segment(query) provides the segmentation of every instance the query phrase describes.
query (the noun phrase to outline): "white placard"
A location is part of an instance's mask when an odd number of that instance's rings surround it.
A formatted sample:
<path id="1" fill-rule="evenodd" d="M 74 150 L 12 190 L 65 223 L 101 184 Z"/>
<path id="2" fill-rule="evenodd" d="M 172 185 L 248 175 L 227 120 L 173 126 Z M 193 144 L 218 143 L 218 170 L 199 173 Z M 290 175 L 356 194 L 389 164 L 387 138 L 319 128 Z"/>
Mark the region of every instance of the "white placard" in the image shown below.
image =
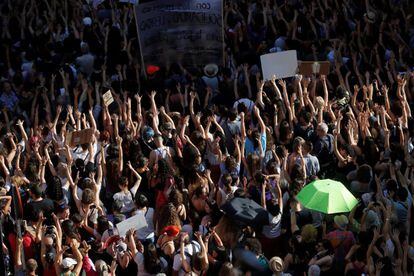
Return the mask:
<path id="1" fill-rule="evenodd" d="M 145 219 L 144 214 L 140 213 L 127 219 L 117 224 L 116 225 L 118 232 L 119 232 L 119 236 L 124 237 L 129 229 L 134 229 L 138 231 L 143 228 L 148 226 L 148 225 Z"/>
<path id="2" fill-rule="evenodd" d="M 298 66 L 297 54 L 296 50 L 291 50 L 287 51 L 280 52 L 267 54 L 260 56 L 261 61 L 263 77 L 264 80 L 270 80 L 274 74 L 278 78 L 283 78 L 292 77 L 296 75 Z"/>

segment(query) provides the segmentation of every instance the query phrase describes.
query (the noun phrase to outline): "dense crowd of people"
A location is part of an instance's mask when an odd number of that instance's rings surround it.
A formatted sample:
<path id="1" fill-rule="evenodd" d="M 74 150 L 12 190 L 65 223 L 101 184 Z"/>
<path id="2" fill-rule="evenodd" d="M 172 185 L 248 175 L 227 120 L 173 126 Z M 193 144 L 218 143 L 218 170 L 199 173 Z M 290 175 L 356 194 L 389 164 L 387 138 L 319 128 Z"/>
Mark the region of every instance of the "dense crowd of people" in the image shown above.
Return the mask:
<path id="1" fill-rule="evenodd" d="M 414 101 L 414 17 L 412 1 L 394 0 L 361 1 L 347 0 L 237 0 L 224 2 L 225 64 L 198 66 L 178 62 L 166 67 L 162 64 L 141 63 L 132 4 L 117 1 L 31 0 L 5 0 L 0 3 L 1 20 L 0 83 L 0 193 L 2 258 L 6 272 L 13 275 L 198 275 L 412 275 L 414 260 L 412 218 L 414 182 L 414 122 L 411 111 Z M 303 187 L 317 179 L 334 179 L 343 183 L 360 202 L 350 213 L 328 215 L 304 208 L 296 197 Z M 261 77 L 260 54 L 296 49 L 299 60 L 329 60 L 330 74 L 266 80 Z M 268 222 L 260 224 L 238 219 L 227 211 L 228 204 L 235 200 L 259 205 L 266 210 Z M 145 226 L 121 234 L 116 225 L 135 215 L 145 218 Z M 74 143 L 68 137 L 86 128 L 91 132 L 83 144 Z M 115 101 L 110 104 L 101 96 L 109 90 Z"/>

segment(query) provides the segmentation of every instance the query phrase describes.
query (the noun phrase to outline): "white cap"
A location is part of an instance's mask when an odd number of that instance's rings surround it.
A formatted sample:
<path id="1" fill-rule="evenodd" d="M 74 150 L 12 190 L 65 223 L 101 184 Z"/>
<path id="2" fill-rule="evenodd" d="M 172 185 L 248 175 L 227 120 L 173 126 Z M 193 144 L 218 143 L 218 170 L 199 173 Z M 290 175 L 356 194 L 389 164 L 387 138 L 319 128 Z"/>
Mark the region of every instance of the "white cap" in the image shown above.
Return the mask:
<path id="1" fill-rule="evenodd" d="M 308 275 L 311 276 L 319 276 L 320 274 L 320 267 L 317 265 L 311 265 L 308 270 Z"/>
<path id="2" fill-rule="evenodd" d="M 84 17 L 83 20 L 82 19 L 84 25 L 86 26 L 90 26 L 92 23 L 92 19 L 89 17 Z"/>
<path id="3" fill-rule="evenodd" d="M 62 260 L 62 264 L 63 268 L 67 269 L 68 268 L 77 264 L 77 261 L 72 258 L 67 257 Z"/>

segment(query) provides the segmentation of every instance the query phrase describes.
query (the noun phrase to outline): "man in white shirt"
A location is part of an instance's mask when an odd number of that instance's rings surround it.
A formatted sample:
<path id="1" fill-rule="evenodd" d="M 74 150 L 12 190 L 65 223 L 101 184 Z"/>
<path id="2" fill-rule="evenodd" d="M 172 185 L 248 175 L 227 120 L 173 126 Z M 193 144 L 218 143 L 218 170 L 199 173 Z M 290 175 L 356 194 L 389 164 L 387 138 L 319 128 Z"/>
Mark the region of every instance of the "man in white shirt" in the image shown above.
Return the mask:
<path id="1" fill-rule="evenodd" d="M 87 75 L 88 76 L 93 72 L 94 68 L 94 62 L 95 58 L 89 51 L 89 47 L 87 43 L 83 42 L 82 41 L 81 46 L 82 55 L 76 58 L 76 63 L 79 67 L 79 71 Z"/>

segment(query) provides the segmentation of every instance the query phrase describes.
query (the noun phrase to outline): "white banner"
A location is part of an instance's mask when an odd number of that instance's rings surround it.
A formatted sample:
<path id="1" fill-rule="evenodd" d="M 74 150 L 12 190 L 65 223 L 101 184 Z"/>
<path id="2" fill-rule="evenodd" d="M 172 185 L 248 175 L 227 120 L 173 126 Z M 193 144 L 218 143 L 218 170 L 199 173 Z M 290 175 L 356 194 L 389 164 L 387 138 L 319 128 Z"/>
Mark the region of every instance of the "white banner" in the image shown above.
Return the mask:
<path id="1" fill-rule="evenodd" d="M 222 0 L 156 0 L 146 3 L 139 4 L 135 7 L 135 11 L 138 33 L 142 55 L 145 64 L 168 65 L 174 62 L 181 61 L 183 65 L 204 65 L 210 63 L 222 64 L 223 50 L 223 37 Z"/>

